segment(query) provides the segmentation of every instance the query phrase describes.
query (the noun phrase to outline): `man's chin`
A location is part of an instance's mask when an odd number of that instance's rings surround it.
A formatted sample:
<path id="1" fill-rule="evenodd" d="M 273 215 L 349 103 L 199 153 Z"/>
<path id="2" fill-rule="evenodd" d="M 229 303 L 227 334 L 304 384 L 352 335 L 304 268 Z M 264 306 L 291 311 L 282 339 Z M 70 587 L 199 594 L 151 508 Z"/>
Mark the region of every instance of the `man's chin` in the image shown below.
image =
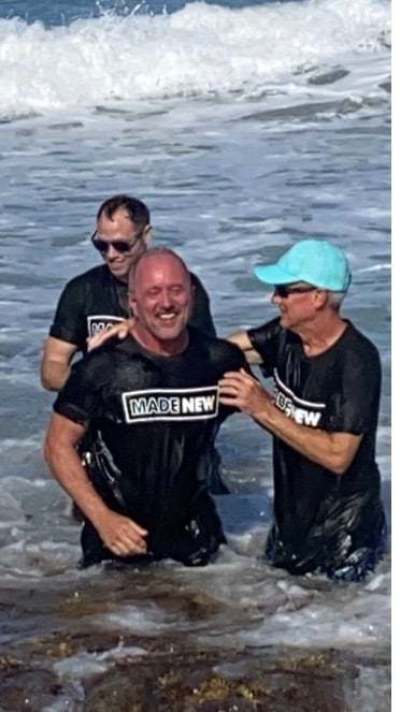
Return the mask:
<path id="1" fill-rule="evenodd" d="M 127 273 L 126 267 L 120 266 L 118 267 L 114 265 L 113 266 L 107 265 L 112 275 L 118 279 L 122 281 L 127 281 L 128 277 L 129 271 Z"/>
<path id="2" fill-rule="evenodd" d="M 173 341 L 179 338 L 182 334 L 186 328 L 186 324 L 181 321 L 171 324 L 157 324 L 154 328 L 154 334 L 161 340 L 169 341 Z"/>
<path id="3" fill-rule="evenodd" d="M 163 341 L 170 342 L 174 341 L 180 337 L 182 333 L 183 329 L 182 328 L 178 329 L 169 328 L 166 327 L 155 330 L 155 334 L 157 338 Z"/>

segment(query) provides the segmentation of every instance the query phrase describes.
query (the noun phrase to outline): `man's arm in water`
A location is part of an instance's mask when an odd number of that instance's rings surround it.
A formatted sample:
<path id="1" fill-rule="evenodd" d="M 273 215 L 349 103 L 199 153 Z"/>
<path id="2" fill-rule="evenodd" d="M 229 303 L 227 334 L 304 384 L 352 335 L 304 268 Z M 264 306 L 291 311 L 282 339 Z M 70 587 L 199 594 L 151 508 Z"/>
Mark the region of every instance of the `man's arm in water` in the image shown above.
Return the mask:
<path id="1" fill-rule="evenodd" d="M 78 349 L 78 345 L 49 336 L 45 342 L 41 365 L 41 382 L 44 388 L 51 391 L 59 391 L 64 385 L 69 376 L 72 360 L 74 355 Z"/>
<path id="2" fill-rule="evenodd" d="M 80 460 L 76 448 L 88 428 L 56 413 L 51 418 L 45 442 L 44 453 L 46 461 L 53 475 L 66 492 L 71 496 L 79 508 L 92 523 L 98 532 L 105 546 L 114 554 L 118 556 L 124 556 L 146 553 L 147 547 L 145 539 L 148 532 L 131 519 L 115 512 L 107 507 L 92 485 Z"/>

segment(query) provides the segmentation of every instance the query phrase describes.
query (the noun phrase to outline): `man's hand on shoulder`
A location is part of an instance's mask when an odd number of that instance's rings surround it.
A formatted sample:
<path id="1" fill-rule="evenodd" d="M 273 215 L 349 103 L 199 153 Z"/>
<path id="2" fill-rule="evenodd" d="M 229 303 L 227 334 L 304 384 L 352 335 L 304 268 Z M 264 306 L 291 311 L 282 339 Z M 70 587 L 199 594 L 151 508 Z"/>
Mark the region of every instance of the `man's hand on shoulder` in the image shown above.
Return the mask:
<path id="1" fill-rule="evenodd" d="M 125 339 L 128 335 L 130 330 L 135 322 L 134 317 L 123 321 L 116 325 L 101 331 L 94 336 L 87 339 L 87 351 L 90 352 L 114 338 L 121 340 Z"/>

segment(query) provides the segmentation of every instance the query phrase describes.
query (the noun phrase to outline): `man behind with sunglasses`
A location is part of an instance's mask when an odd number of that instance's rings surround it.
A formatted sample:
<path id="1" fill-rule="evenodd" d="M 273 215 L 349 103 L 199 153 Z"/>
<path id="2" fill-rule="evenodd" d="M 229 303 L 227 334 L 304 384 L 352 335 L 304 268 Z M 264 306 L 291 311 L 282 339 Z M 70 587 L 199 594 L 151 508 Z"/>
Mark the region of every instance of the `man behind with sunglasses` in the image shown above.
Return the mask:
<path id="1" fill-rule="evenodd" d="M 232 335 L 231 340 L 242 348 L 252 362 L 260 362 L 265 376 L 273 378 L 273 395 L 245 371 L 226 373 L 220 383 L 220 399 L 222 403 L 239 408 L 273 435 L 274 503 L 274 523 L 267 539 L 266 554 L 270 564 L 296 574 L 320 571 L 337 580 L 361 581 L 383 555 L 385 541 L 385 516 L 380 497 L 380 475 L 375 459 L 375 444 L 380 394 L 381 370 L 378 352 L 374 345 L 340 314 L 340 305 L 350 285 L 351 273 L 345 254 L 328 241 L 302 240 L 286 252 L 275 264 L 256 267 L 255 274 L 262 281 L 274 287 L 272 302 L 280 311 L 281 316 L 259 327 Z"/>
<path id="2" fill-rule="evenodd" d="M 46 389 L 58 391 L 63 387 L 69 375 L 74 355 L 78 352 L 85 353 L 91 342 L 95 347 L 100 333 L 126 320 L 130 315 L 128 300 L 128 276 L 131 268 L 151 245 L 150 211 L 143 202 L 128 195 L 120 194 L 103 201 L 97 213 L 96 229 L 91 238 L 93 245 L 103 257 L 104 263 L 81 274 L 69 281 L 62 292 L 44 349 L 41 367 L 41 382 Z M 208 336 L 216 337 L 216 333 L 211 314 L 208 294 L 197 276 L 190 272 L 194 293 L 192 311 L 189 324 Z M 228 490 L 220 474 L 220 455 L 213 446 L 204 458 L 204 474 L 214 494 L 226 494 Z M 90 446 L 90 434 L 81 445 L 83 457 Z"/>
<path id="3" fill-rule="evenodd" d="M 148 248 L 151 238 L 150 211 L 143 202 L 133 197 L 121 193 L 103 202 L 98 211 L 96 229 L 92 236 L 92 243 L 102 256 L 105 264 L 93 268 L 68 282 L 61 295 L 45 346 L 41 369 L 42 385 L 49 390 L 60 390 L 68 378 L 72 361 L 76 352 L 86 352 L 88 339 L 95 337 L 99 332 L 129 318 L 128 293 L 128 275 L 131 267 Z M 211 315 L 208 296 L 199 279 L 191 273 L 192 282 L 195 288 L 194 304 L 190 324 L 211 336 L 215 336 L 215 329 Z"/>

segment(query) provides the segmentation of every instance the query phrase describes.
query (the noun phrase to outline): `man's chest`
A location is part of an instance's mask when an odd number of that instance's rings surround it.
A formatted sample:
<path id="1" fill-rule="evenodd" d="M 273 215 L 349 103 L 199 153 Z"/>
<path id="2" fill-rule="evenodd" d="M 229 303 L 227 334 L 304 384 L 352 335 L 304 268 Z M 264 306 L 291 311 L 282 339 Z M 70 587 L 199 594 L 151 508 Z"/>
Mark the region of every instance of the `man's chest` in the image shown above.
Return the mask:
<path id="1" fill-rule="evenodd" d="M 337 414 L 340 410 L 342 401 L 342 378 L 334 363 L 324 365 L 305 359 L 286 359 L 273 368 L 273 389 L 276 406 L 290 418 L 299 424 L 314 428 L 324 428 L 333 414 Z"/>
<path id="2" fill-rule="evenodd" d="M 106 313 L 107 309 L 102 309 L 100 314 L 97 309 L 93 308 L 93 312 L 85 315 L 87 337 L 90 338 L 105 330 L 111 329 L 114 326 L 122 322 L 127 317 L 112 315 L 114 314 Z"/>
<path id="3" fill-rule="evenodd" d="M 100 283 L 97 285 L 91 285 L 87 287 L 85 296 L 83 302 L 81 315 L 84 322 L 84 327 L 87 337 L 91 338 L 106 329 L 111 328 L 125 319 L 129 316 L 128 301 L 127 290 L 122 288 L 118 289 L 111 283 L 104 284 Z"/>
<path id="4" fill-rule="evenodd" d="M 212 369 L 188 359 L 183 363 L 156 364 L 140 360 L 128 360 L 119 365 L 102 390 L 102 404 L 105 412 L 112 412 L 120 422 L 130 425 L 141 423 L 164 422 L 168 421 L 185 423 L 213 419 L 218 416 L 219 408 L 218 390 L 217 386 L 218 374 Z"/>

